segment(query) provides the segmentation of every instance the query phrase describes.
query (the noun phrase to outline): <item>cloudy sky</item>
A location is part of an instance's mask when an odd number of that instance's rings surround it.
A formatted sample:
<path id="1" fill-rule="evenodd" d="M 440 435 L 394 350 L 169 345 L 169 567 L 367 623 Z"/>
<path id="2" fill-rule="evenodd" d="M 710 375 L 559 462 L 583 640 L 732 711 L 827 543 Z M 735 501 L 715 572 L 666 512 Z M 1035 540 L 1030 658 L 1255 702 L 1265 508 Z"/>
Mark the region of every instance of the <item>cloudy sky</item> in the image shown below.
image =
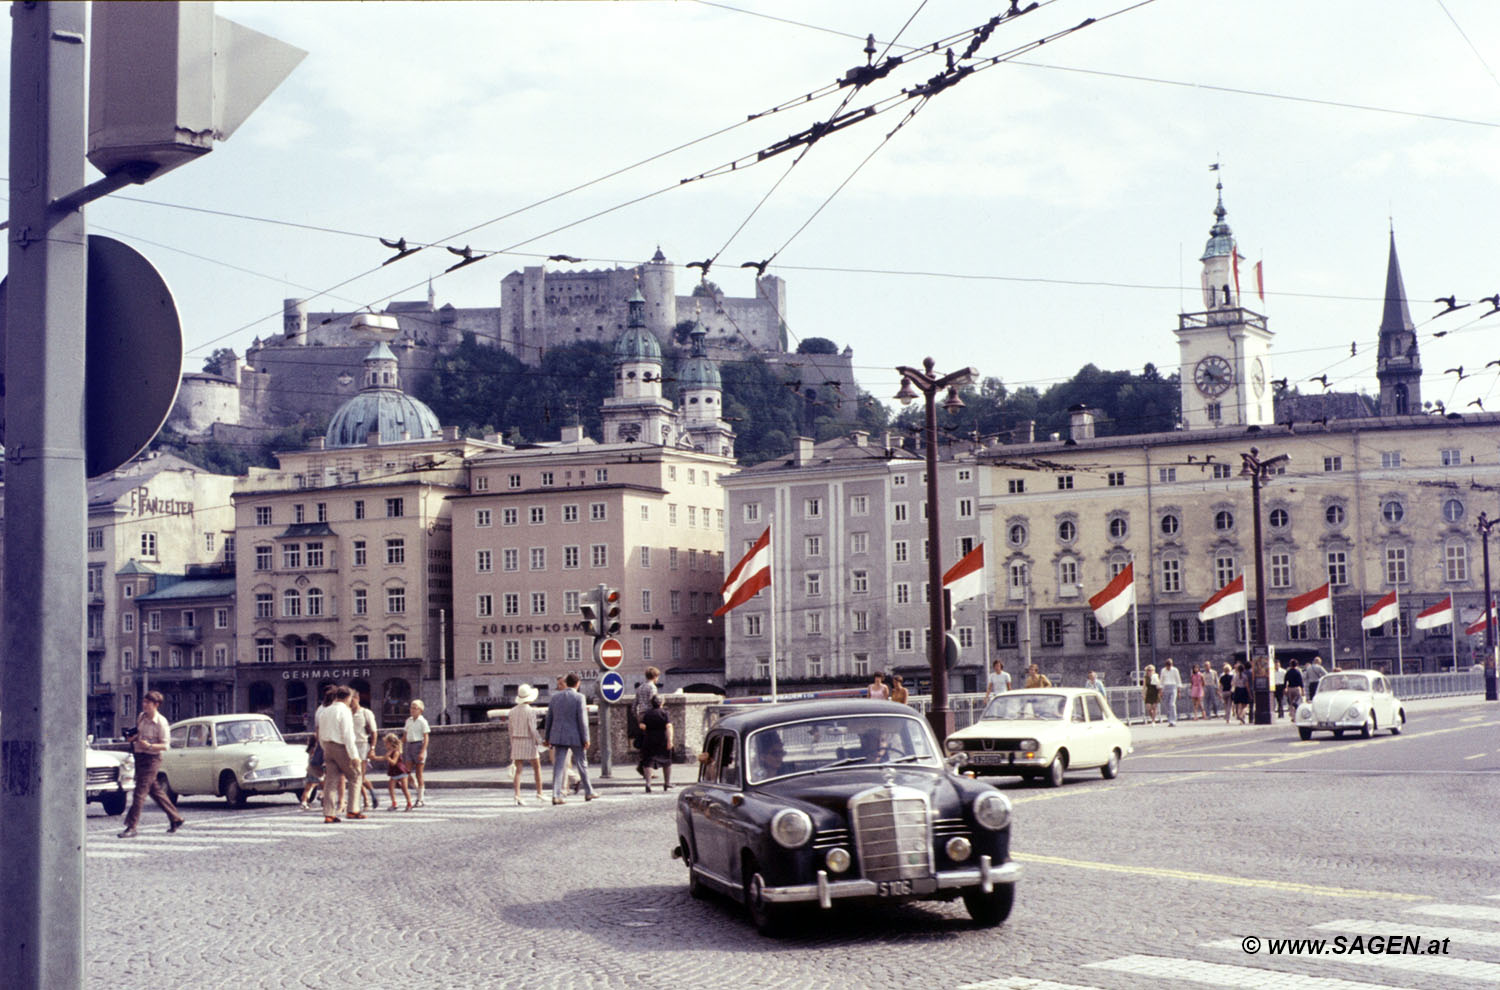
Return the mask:
<path id="1" fill-rule="evenodd" d="M 1211 223 L 1217 177 L 1242 254 L 1266 269 L 1265 311 L 1275 332 L 1272 377 L 1327 374 L 1336 387 L 1371 390 L 1390 224 L 1394 229 L 1426 370 L 1423 399 L 1500 408 L 1498 317 L 1476 322 L 1487 303 L 1437 319 L 1436 295 L 1472 300 L 1500 291 L 1500 47 L 1500 6 L 1486 0 L 1153 0 L 1054 0 L 995 29 L 973 61 L 999 56 L 1093 17 L 1097 23 L 976 73 L 930 100 L 886 141 L 917 100 L 886 100 L 940 71 L 943 55 L 913 59 L 848 102 L 894 108 L 823 139 L 793 168 L 794 153 L 682 185 L 829 117 L 850 89 L 749 121 L 749 117 L 823 89 L 864 60 L 864 36 L 899 54 L 954 36 L 1005 10 L 1009 0 L 737 0 L 643 3 L 220 3 L 219 13 L 309 51 L 307 59 L 230 140 L 203 159 L 89 208 L 91 228 L 127 239 L 155 261 L 178 297 L 190 371 L 212 350 L 279 332 L 282 298 L 314 296 L 313 309 L 350 309 L 423 295 L 430 275 L 440 305 L 498 306 L 500 278 L 551 253 L 578 255 L 591 267 L 641 262 L 659 246 L 678 265 L 718 255 L 711 277 L 733 296 L 754 292 L 743 262 L 775 256 L 771 270 L 788 281 L 790 333 L 852 345 L 861 384 L 883 398 L 898 387 L 893 367 L 932 355 L 942 372 L 968 363 L 1012 386 L 1048 386 L 1090 361 L 1105 368 L 1177 367 L 1176 313 L 1201 309 L 1197 264 Z M 454 257 L 435 247 L 383 268 L 380 236 L 501 253 L 443 278 Z M 682 268 L 677 283 L 685 293 L 698 273 Z"/>

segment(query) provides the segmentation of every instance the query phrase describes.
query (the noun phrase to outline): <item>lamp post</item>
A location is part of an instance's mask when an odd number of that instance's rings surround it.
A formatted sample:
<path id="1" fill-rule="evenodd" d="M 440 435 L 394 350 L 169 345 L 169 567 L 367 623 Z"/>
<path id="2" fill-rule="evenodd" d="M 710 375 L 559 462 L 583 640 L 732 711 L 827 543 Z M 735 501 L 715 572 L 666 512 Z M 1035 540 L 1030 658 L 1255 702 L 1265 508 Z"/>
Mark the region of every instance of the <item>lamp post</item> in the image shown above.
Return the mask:
<path id="1" fill-rule="evenodd" d="M 1260 491 L 1263 480 L 1276 468 L 1288 462 L 1289 456 L 1282 454 L 1261 461 L 1257 447 L 1252 447 L 1249 452 L 1241 454 L 1243 464 L 1241 475 L 1251 478 L 1254 547 L 1256 623 L 1253 652 L 1247 636 L 1247 656 L 1250 660 L 1252 680 L 1253 724 L 1271 725 L 1271 677 L 1267 636 L 1267 619 L 1264 588 Z"/>
<path id="2" fill-rule="evenodd" d="M 1492 701 L 1497 700 L 1497 690 L 1494 622 L 1492 617 L 1491 596 L 1491 582 L 1488 543 L 1489 533 L 1496 520 L 1488 518 L 1486 513 L 1482 512 L 1478 516 L 1477 528 L 1481 538 L 1482 548 L 1484 590 L 1484 600 L 1482 604 L 1485 620 L 1485 656 L 1484 667 L 1485 699 Z M 1456 637 L 1458 626 L 1458 618 L 1455 611 L 1453 629 Z"/>
<path id="3" fill-rule="evenodd" d="M 965 405 L 958 395 L 958 387 L 972 383 L 978 376 L 977 369 L 970 367 L 939 377 L 934 374 L 934 359 L 924 358 L 923 371 L 901 365 L 895 369 L 903 376 L 900 389 L 895 397 L 904 406 L 909 405 L 920 392 L 925 401 L 925 444 L 926 450 L 929 599 L 929 657 L 932 686 L 928 719 L 941 743 L 954 731 L 953 714 L 948 701 L 945 638 L 945 616 L 943 602 L 938 486 L 936 396 L 943 389 L 949 389 L 942 406 L 952 414 Z"/>

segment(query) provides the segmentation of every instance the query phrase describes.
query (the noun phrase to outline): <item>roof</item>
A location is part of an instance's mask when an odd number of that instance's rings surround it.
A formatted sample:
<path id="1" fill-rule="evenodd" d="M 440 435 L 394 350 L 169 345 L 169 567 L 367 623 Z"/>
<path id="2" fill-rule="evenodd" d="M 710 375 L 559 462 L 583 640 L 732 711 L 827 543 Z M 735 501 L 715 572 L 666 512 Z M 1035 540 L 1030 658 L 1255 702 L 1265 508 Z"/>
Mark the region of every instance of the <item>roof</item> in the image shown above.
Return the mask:
<path id="1" fill-rule="evenodd" d="M 919 713 L 907 705 L 886 701 L 863 699 L 834 699 L 769 705 L 746 712 L 732 714 L 720 720 L 715 727 L 743 733 L 788 722 L 809 719 L 844 716 L 880 714 L 903 714 L 919 718 Z"/>
<path id="2" fill-rule="evenodd" d="M 310 523 L 290 524 L 283 533 L 279 534 L 278 539 L 291 538 L 302 538 L 314 536 L 336 536 L 334 532 L 326 522 L 314 522 Z"/>
<path id="3" fill-rule="evenodd" d="M 227 597 L 234 596 L 236 588 L 235 577 L 197 578 L 185 578 L 146 594 L 136 596 L 136 600 L 157 602 L 170 600 Z"/>
<path id="4" fill-rule="evenodd" d="M 123 566 L 116 569 L 116 575 L 132 575 L 137 574 L 156 575 L 158 572 L 132 558 Z"/>
<path id="5" fill-rule="evenodd" d="M 660 344 L 653 333 L 642 327 L 633 327 L 627 329 L 616 341 L 614 351 L 616 361 L 649 361 L 660 363 L 662 359 Z"/>
<path id="6" fill-rule="evenodd" d="M 1393 332 L 1410 331 L 1414 329 L 1408 306 L 1392 230 L 1390 236 L 1387 276 L 1383 312 L 1379 331 L 1382 335 Z"/>
<path id="7" fill-rule="evenodd" d="M 404 432 L 409 440 L 440 439 L 441 427 L 435 414 L 426 404 L 397 389 L 371 388 L 354 395 L 338 409 L 330 420 L 324 448 L 344 448 L 365 446 L 371 434 L 376 434 L 382 443 L 400 441 Z"/>

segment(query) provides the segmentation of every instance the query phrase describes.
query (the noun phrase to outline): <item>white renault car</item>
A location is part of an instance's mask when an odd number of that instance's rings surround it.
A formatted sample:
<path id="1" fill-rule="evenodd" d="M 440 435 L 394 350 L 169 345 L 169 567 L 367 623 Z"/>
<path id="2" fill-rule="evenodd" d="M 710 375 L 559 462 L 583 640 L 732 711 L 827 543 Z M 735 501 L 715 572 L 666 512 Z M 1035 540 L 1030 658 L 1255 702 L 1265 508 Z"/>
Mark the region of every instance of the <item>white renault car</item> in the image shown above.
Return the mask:
<path id="1" fill-rule="evenodd" d="M 950 735 L 946 742 L 950 763 L 960 774 L 1021 776 L 1059 787 L 1067 770 L 1098 768 L 1106 780 L 1117 776 L 1122 758 L 1132 752 L 1131 732 L 1113 713 L 1103 695 L 1089 688 L 1053 688 L 1005 692 L 994 697 L 975 723 Z"/>
<path id="2" fill-rule="evenodd" d="M 1336 737 L 1342 737 L 1346 731 L 1358 731 L 1365 739 L 1384 728 L 1395 735 L 1400 733 L 1406 721 L 1404 707 L 1394 693 L 1389 681 L 1383 673 L 1373 670 L 1351 670 L 1332 673 L 1321 678 L 1315 697 L 1309 702 L 1304 700 L 1292 717 L 1302 740 L 1309 740 L 1314 731 L 1329 731 Z"/>

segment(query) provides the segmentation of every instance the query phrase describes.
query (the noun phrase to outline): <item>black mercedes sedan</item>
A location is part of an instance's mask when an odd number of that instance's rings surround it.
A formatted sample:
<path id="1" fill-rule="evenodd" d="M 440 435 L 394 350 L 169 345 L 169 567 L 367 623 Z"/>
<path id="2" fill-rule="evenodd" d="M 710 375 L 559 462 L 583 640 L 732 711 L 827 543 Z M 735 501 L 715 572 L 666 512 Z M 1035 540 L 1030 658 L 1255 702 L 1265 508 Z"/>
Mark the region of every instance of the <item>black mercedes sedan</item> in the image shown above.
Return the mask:
<path id="1" fill-rule="evenodd" d="M 697 782 L 684 788 L 676 805 L 677 838 L 673 854 L 688 866 L 690 893 L 699 897 L 711 888 L 743 902 L 754 925 L 765 934 L 775 934 L 789 905 L 814 902 L 826 910 L 837 900 L 951 900 L 961 896 L 974 922 L 988 927 L 1003 923 L 1011 909 L 1020 866 L 1009 860 L 1010 801 L 990 785 L 956 775 L 947 767 L 929 725 L 908 706 L 883 701 L 840 699 L 771 705 L 725 717 L 707 733 Z"/>

